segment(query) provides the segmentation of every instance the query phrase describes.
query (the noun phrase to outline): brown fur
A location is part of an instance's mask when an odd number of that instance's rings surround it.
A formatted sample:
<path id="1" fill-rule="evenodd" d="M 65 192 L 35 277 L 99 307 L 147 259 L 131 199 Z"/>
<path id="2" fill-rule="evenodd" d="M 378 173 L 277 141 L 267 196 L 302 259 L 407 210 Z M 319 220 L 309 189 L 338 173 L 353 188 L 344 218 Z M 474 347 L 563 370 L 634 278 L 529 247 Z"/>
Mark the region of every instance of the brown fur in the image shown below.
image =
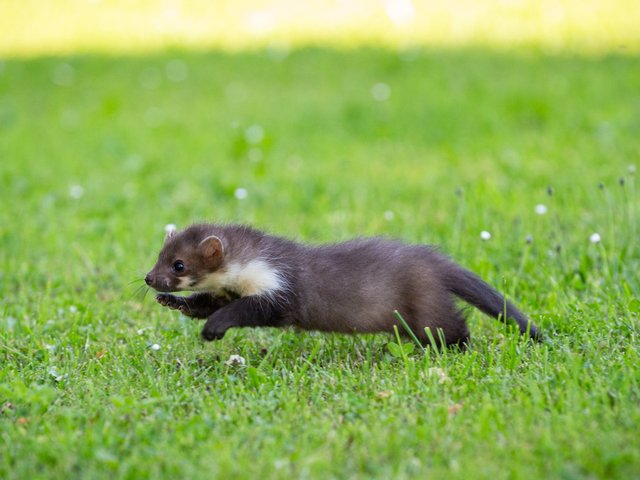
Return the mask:
<path id="1" fill-rule="evenodd" d="M 500 294 L 474 274 L 462 268 L 429 246 L 411 245 L 380 238 L 365 238 L 332 245 L 308 246 L 270 235 L 248 227 L 232 225 L 193 225 L 167 239 L 156 264 L 147 276 L 146 282 L 160 292 L 170 292 L 182 289 L 201 291 L 190 297 L 178 297 L 164 293 L 157 296 L 162 305 L 181 310 L 185 315 L 208 319 L 201 335 L 208 340 L 222 337 L 230 327 L 291 326 L 306 330 L 352 333 L 365 332 L 391 332 L 398 323 L 393 310 L 398 310 L 407 321 L 414 334 L 426 345 L 429 341 L 425 329 L 429 328 L 438 343 L 441 335 L 446 345 L 463 345 L 469 341 L 469 331 L 464 317 L 453 298 L 458 296 L 493 317 L 514 320 L 521 332 L 539 340 L 539 331 L 527 318 Z M 179 260 L 185 264 L 184 272 L 175 272 L 172 265 Z M 187 277 L 188 285 L 180 287 Z"/>

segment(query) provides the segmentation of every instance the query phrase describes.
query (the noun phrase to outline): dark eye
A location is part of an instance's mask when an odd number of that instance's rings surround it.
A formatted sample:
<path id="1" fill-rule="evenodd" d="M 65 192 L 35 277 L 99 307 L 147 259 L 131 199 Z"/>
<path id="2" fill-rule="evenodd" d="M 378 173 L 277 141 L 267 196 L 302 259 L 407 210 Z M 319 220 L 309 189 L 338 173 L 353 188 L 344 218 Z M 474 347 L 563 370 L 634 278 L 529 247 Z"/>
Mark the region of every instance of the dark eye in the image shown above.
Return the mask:
<path id="1" fill-rule="evenodd" d="M 185 267 L 184 263 L 182 261 L 178 260 L 173 265 L 173 270 L 176 272 L 180 272 L 184 271 Z"/>

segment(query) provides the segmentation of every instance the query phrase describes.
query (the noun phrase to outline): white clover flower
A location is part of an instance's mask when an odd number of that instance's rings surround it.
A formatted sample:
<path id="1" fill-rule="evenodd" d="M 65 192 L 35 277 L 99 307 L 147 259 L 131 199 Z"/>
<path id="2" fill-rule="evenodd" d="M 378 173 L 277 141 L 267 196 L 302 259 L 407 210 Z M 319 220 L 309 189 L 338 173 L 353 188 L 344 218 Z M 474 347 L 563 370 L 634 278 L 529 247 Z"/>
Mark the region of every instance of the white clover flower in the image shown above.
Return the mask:
<path id="1" fill-rule="evenodd" d="M 234 354 L 229 357 L 229 358 L 225 363 L 226 365 L 236 367 L 240 367 L 245 366 L 246 363 L 245 358 L 239 355 Z"/>
<path id="2" fill-rule="evenodd" d="M 388 210 L 386 211 L 385 211 L 383 215 L 385 220 L 390 221 L 392 221 L 395 217 L 394 211 Z"/>
<path id="3" fill-rule="evenodd" d="M 248 195 L 248 191 L 244 188 L 240 187 L 235 190 L 234 195 L 238 200 L 242 200 L 246 199 Z"/>
<path id="4" fill-rule="evenodd" d="M 389 99 L 391 93 L 391 89 L 387 84 L 383 83 L 376 83 L 371 89 L 371 95 L 375 100 L 380 102 L 385 101 Z"/>
<path id="5" fill-rule="evenodd" d="M 155 343 L 151 345 L 150 344 L 149 348 L 155 351 L 157 351 L 161 349 L 161 346 L 159 344 Z"/>
<path id="6" fill-rule="evenodd" d="M 492 238 L 490 232 L 486 231 L 481 231 L 480 234 L 480 238 L 485 241 L 487 241 Z"/>
<path id="7" fill-rule="evenodd" d="M 628 166 L 628 172 L 630 175 L 634 175 L 636 172 L 636 166 L 633 164 L 632 164 Z"/>
<path id="8" fill-rule="evenodd" d="M 590 242 L 594 244 L 596 244 L 600 242 L 601 241 L 601 237 L 599 233 L 593 233 L 589 238 Z"/>
<path id="9" fill-rule="evenodd" d="M 274 467 L 279 470 L 286 467 L 289 463 L 288 459 L 282 458 L 274 461 Z"/>
<path id="10" fill-rule="evenodd" d="M 547 207 L 543 204 L 539 204 L 535 206 L 535 213 L 539 215 L 543 215 L 547 213 Z"/>
<path id="11" fill-rule="evenodd" d="M 448 377 L 443 369 L 436 367 L 432 367 L 428 369 L 427 374 L 430 377 L 434 377 L 438 379 L 438 383 L 442 384 L 446 383 L 450 381 L 450 378 Z"/>
<path id="12" fill-rule="evenodd" d="M 79 185 L 71 185 L 69 189 L 69 195 L 72 199 L 77 200 L 83 197 L 85 192 L 85 191 L 83 187 Z"/>
<path id="13" fill-rule="evenodd" d="M 68 377 L 68 374 L 63 374 L 65 375 L 59 374 L 59 373 L 56 368 L 56 367 L 51 366 L 48 370 L 49 375 L 57 382 L 60 382 Z"/>
<path id="14" fill-rule="evenodd" d="M 177 228 L 175 224 L 171 223 L 165 225 L 164 229 L 165 231 L 165 233 L 170 234 L 175 232 Z"/>
<path id="15" fill-rule="evenodd" d="M 265 134 L 262 126 L 258 125 L 252 125 L 246 129 L 245 134 L 245 138 L 247 142 L 254 145 L 260 143 L 263 139 Z"/>

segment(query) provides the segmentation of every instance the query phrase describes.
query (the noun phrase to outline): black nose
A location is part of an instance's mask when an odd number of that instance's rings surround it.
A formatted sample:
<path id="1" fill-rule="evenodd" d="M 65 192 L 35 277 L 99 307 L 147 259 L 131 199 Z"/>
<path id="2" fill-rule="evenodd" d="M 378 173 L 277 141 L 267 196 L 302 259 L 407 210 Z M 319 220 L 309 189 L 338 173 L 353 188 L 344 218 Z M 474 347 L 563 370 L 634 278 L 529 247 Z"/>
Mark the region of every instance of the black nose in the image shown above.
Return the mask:
<path id="1" fill-rule="evenodd" d="M 153 279 L 151 275 L 149 274 L 148 273 L 145 277 L 145 281 L 147 285 L 151 285 L 153 283 Z"/>

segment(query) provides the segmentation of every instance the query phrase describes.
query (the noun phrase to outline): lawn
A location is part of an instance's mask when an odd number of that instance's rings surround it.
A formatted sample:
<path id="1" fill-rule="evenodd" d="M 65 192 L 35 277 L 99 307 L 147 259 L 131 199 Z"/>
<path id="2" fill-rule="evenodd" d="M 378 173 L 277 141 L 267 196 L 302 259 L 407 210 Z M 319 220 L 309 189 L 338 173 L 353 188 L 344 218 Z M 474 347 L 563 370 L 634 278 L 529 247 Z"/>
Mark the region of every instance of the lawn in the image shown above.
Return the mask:
<path id="1" fill-rule="evenodd" d="M 640 207 L 636 168 L 640 166 L 640 67 L 636 53 L 622 50 L 584 54 L 571 50 L 550 52 L 534 45 L 510 49 L 485 46 L 280 46 L 239 49 L 169 47 L 143 52 L 19 53 L 0 62 L 0 478 L 511 478 L 638 478 L 640 474 L 640 249 L 638 243 Z M 161 308 L 142 287 L 142 277 L 153 264 L 169 222 L 181 227 L 198 220 L 246 223 L 305 242 L 331 242 L 368 234 L 433 244 L 504 291 L 548 335 L 548 344 L 532 345 L 496 321 L 469 310 L 472 342 L 467 352 L 414 352 L 396 356 L 395 339 L 384 335 L 346 336 L 267 329 L 229 331 L 223 340 L 207 344 L 199 339 L 200 323 Z M 242 355 L 246 365 L 229 365 L 230 355 Z"/>

